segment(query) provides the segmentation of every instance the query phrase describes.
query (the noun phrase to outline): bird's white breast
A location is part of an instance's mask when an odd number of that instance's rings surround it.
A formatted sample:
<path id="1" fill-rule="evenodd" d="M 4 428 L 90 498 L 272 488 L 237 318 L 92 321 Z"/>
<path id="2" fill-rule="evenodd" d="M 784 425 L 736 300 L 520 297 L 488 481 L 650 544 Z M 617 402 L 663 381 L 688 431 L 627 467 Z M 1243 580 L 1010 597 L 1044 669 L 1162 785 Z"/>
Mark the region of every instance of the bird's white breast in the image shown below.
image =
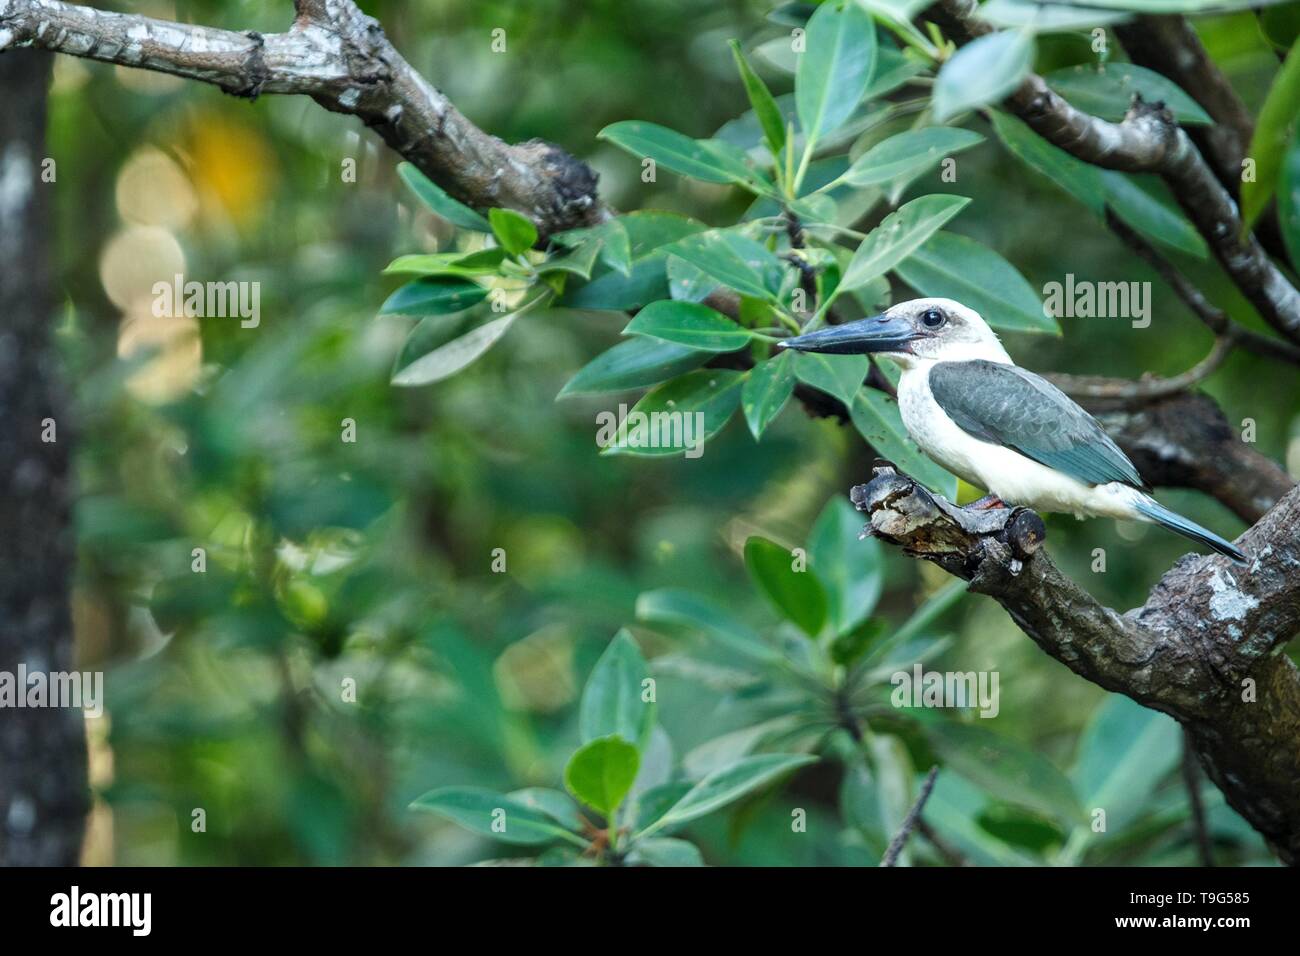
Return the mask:
<path id="1" fill-rule="evenodd" d="M 1132 504 L 1134 489 L 1115 483 L 1099 486 L 1089 485 L 1037 462 L 1012 449 L 976 438 L 961 429 L 935 401 L 929 385 L 929 373 L 934 363 L 930 361 L 911 362 L 903 371 L 898 390 L 899 409 L 905 427 L 926 455 L 967 482 L 990 491 L 1008 504 L 1025 506 L 1038 510 L 1127 518 L 1136 517 Z"/>

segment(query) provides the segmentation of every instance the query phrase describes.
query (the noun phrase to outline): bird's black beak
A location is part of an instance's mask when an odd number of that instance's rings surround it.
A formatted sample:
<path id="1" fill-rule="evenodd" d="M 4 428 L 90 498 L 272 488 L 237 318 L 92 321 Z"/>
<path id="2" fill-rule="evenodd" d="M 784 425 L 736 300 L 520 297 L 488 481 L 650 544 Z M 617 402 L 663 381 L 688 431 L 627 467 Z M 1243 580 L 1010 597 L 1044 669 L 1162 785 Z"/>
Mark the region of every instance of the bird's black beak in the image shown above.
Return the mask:
<path id="1" fill-rule="evenodd" d="M 911 323 L 904 318 L 880 315 L 849 323 L 825 328 L 814 332 L 780 341 L 779 347 L 802 351 L 837 354 L 863 354 L 877 352 L 906 352 L 908 343 L 920 337 Z"/>

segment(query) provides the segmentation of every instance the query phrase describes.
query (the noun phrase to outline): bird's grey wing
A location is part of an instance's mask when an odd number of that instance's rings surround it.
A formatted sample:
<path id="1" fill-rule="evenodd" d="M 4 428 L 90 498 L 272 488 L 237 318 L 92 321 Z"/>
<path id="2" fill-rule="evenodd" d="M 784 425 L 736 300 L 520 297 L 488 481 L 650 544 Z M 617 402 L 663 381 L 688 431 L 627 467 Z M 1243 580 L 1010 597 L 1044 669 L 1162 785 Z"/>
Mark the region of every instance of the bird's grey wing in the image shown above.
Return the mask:
<path id="1" fill-rule="evenodd" d="M 1011 448 L 1044 465 L 1092 485 L 1119 482 L 1146 490 L 1146 485 L 1131 462 L 1103 430 L 1097 421 L 1063 392 L 1039 376 L 1013 365 L 978 360 L 936 363 L 929 372 L 929 386 L 936 402 L 963 431 L 982 440 Z"/>

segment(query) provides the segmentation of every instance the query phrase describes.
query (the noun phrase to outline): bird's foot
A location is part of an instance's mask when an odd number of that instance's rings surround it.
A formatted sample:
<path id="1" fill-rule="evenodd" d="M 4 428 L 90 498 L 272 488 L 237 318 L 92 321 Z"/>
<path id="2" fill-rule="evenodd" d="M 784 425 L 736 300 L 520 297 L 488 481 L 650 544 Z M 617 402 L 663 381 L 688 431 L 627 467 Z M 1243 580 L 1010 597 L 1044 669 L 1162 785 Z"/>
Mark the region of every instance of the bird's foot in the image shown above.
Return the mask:
<path id="1" fill-rule="evenodd" d="M 1011 506 L 994 494 L 989 494 L 973 502 L 969 503 L 965 507 L 971 510 L 984 510 L 1005 509 Z"/>

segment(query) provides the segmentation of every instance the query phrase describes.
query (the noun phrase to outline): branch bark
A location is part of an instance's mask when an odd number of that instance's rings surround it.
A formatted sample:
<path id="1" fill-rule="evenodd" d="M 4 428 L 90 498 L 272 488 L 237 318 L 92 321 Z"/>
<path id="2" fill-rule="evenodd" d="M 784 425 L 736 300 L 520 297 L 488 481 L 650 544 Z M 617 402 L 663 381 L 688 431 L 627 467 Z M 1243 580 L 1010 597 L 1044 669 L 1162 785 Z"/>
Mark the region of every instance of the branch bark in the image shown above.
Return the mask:
<path id="1" fill-rule="evenodd" d="M 297 0 L 297 18 L 285 33 L 237 32 L 102 11 L 57 0 L 0 0 L 0 52 L 12 46 L 29 46 L 105 62 L 158 71 L 215 85 L 231 95 L 253 98 L 265 94 L 307 95 L 329 110 L 358 117 L 396 151 L 460 201 L 477 208 L 508 207 L 532 217 L 543 239 L 551 233 L 598 222 L 610 215 L 596 195 L 597 178 L 590 168 L 558 147 L 537 139 L 512 146 L 478 128 L 401 56 L 386 37 L 378 21 L 362 13 L 353 0 Z"/>
<path id="2" fill-rule="evenodd" d="M 1122 123 L 1111 123 L 1080 111 L 1050 89 L 1042 77 L 1031 73 L 1003 103 L 1048 142 L 1083 160 L 1103 168 L 1133 172 L 1154 172 L 1166 179 L 1176 199 L 1212 249 L 1228 275 L 1268 323 L 1292 340 L 1300 343 L 1300 293 L 1272 261 L 1253 233 L 1245 232 L 1235 202 L 1190 139 L 1161 104 L 1145 104 L 1138 97 Z M 970 39 L 983 35 L 994 29 L 977 18 L 978 0 L 939 0 L 939 6 Z"/>
<path id="3" fill-rule="evenodd" d="M 1041 519 L 1024 508 L 972 512 L 954 506 L 882 462 L 870 482 L 851 491 L 854 504 L 869 515 L 871 533 L 970 582 L 971 590 L 994 598 L 1037 645 L 1086 679 L 1174 717 L 1184 726 L 1202 765 L 1233 807 L 1263 835 L 1287 864 L 1300 864 L 1300 672 L 1280 650 L 1300 626 L 1300 488 L 1293 489 L 1237 542 L 1253 558 L 1247 570 L 1236 568 L 1223 556 L 1186 556 L 1154 587 L 1146 604 L 1123 615 L 1103 606 L 1060 572 L 1042 547 Z"/>

